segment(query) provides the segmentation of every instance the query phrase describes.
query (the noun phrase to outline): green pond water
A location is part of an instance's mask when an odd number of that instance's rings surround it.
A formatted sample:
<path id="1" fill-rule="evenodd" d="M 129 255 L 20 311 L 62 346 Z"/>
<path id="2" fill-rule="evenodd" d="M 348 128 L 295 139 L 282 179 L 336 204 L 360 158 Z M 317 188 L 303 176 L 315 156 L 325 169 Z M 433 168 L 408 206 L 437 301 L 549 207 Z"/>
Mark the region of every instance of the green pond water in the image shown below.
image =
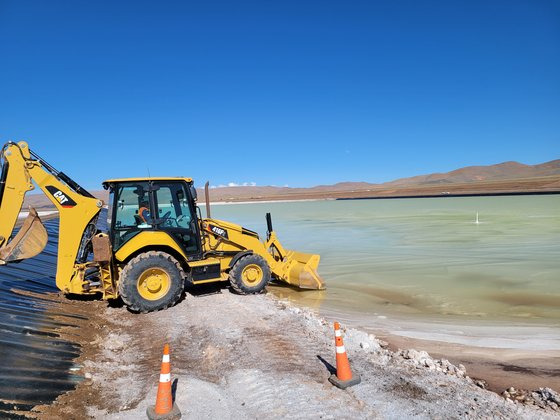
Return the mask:
<path id="1" fill-rule="evenodd" d="M 284 287 L 272 287 L 273 293 L 324 312 L 346 317 L 361 316 L 361 320 L 397 319 L 466 322 L 477 320 L 556 326 L 560 323 L 560 195 L 542 196 L 520 196 L 328 201 L 315 201 L 213 205 L 213 217 L 236 222 L 264 236 L 266 229 L 264 214 L 271 211 L 275 230 L 285 248 L 321 254 L 320 274 L 329 288 L 323 292 L 298 292 Z"/>

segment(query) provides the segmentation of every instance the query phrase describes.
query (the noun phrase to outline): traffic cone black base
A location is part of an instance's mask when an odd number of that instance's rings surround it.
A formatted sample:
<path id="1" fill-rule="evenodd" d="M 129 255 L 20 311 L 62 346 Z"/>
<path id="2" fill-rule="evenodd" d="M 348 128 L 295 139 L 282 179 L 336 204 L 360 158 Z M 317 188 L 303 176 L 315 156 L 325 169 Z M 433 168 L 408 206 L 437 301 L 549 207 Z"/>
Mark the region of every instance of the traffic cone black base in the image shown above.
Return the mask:
<path id="1" fill-rule="evenodd" d="M 360 384 L 361 380 L 361 379 L 360 375 L 356 374 L 349 380 L 343 381 L 339 379 L 336 375 L 337 374 L 334 374 L 329 377 L 329 380 L 332 384 L 341 389 L 345 389 L 354 385 Z"/>
<path id="2" fill-rule="evenodd" d="M 164 414 L 156 414 L 155 412 L 155 408 L 154 406 L 148 407 L 147 412 L 147 416 L 149 420 L 177 420 L 181 418 L 181 414 L 180 410 L 174 402 L 173 405 L 171 412 Z"/>

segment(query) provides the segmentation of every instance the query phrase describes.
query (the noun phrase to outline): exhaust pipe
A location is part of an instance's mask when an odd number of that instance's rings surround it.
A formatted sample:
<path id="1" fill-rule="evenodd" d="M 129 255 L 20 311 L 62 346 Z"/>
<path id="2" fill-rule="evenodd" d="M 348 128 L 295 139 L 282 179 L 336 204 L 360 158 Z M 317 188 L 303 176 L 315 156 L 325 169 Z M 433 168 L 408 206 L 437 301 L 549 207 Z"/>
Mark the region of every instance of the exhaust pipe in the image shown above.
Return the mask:
<path id="1" fill-rule="evenodd" d="M 267 242 L 270 238 L 270 236 L 273 231 L 272 221 L 271 217 L 271 213 L 266 213 L 267 231 Z"/>
<path id="2" fill-rule="evenodd" d="M 209 190 L 209 182 L 208 180 L 205 184 L 204 188 L 205 194 L 205 200 L 206 206 L 207 218 L 210 219 L 211 217 L 210 207 Z"/>

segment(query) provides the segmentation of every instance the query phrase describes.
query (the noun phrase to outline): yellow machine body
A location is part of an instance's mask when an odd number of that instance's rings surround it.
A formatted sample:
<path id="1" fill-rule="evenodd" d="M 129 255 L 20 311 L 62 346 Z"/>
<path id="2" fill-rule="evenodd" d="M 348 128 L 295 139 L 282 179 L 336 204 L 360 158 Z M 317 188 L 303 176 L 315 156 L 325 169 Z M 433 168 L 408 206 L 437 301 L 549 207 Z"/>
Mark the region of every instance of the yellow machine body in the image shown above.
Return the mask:
<path id="1" fill-rule="evenodd" d="M 166 250 L 172 254 L 178 256 L 188 267 L 192 267 L 220 263 L 220 276 L 212 279 L 198 280 L 192 280 L 193 284 L 197 284 L 228 280 L 228 271 L 231 266 L 231 262 L 237 253 L 250 251 L 264 257 L 276 278 L 297 288 L 306 289 L 325 289 L 325 284 L 317 272 L 320 256 L 316 254 L 308 254 L 284 249 L 273 231 L 268 240 L 263 242 L 257 237 L 244 233 L 245 229 L 239 225 L 215 219 L 202 219 L 201 225 L 205 232 L 203 246 L 204 251 L 226 252 L 231 254 L 217 258 L 207 258 L 197 261 L 188 261 L 187 255 L 167 233 L 152 231 L 141 232 L 128 242 L 113 255 L 117 263 L 124 263 L 139 252 L 154 249 Z M 218 226 L 227 232 L 228 239 L 213 232 L 208 226 Z"/>
<path id="2" fill-rule="evenodd" d="M 249 250 L 263 257 L 267 262 L 274 276 L 278 279 L 295 287 L 305 289 L 324 289 L 324 283 L 317 272 L 320 256 L 316 254 L 308 254 L 284 249 L 277 237 L 275 232 L 270 232 L 268 239 L 263 242 L 255 235 L 247 234 L 245 229 L 238 225 L 232 223 L 214 219 L 204 219 L 202 223 L 203 230 L 207 231 L 205 246 L 209 249 L 220 251 L 240 251 Z M 227 239 L 215 233 L 209 226 L 218 226 L 227 232 Z"/>
<path id="3" fill-rule="evenodd" d="M 227 281 L 233 265 L 241 257 L 254 253 L 264 258 L 274 279 L 302 289 L 324 289 L 324 283 L 318 274 L 319 255 L 303 253 L 284 249 L 270 225 L 266 240 L 261 240 L 257 234 L 236 224 L 211 218 L 196 217 L 196 194 L 190 178 L 132 178 L 108 180 L 103 185 L 109 189 L 123 184 L 144 183 L 151 186 L 166 182 L 184 185 L 184 195 L 193 196 L 189 204 L 193 218 L 192 231 L 197 237 L 189 240 L 198 247 L 195 254 L 188 252 L 173 233 L 173 229 L 166 230 L 161 228 L 166 217 L 156 219 L 155 229 L 138 229 L 130 239 L 115 241 L 115 232 L 99 233 L 95 227 L 103 203 L 82 188 L 61 172 L 57 171 L 32 152 L 24 142 L 6 144 L 1 150 L 0 157 L 3 161 L 0 188 L 0 265 L 18 261 L 35 256 L 42 251 L 47 242 L 47 233 L 36 211 L 32 209 L 19 231 L 11 240 L 26 193 L 34 189 L 33 180 L 58 210 L 60 222 L 56 280 L 57 287 L 65 293 L 80 294 L 102 293 L 105 299 L 119 298 L 119 278 L 124 266 L 139 255 L 151 252 L 165 252 L 178 261 L 183 272 L 193 284 Z M 98 273 L 94 282 L 88 277 L 92 269 Z M 186 199 L 183 195 L 182 204 L 187 209 Z M 93 251 L 93 260 L 86 256 Z M 135 220 L 140 217 L 136 209 Z"/>

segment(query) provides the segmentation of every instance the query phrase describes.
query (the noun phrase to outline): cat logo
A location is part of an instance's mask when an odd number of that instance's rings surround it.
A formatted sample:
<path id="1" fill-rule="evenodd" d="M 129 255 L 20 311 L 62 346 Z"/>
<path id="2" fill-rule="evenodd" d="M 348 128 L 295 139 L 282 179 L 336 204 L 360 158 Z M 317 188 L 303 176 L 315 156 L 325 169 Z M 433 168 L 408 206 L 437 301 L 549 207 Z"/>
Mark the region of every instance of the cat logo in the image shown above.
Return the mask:
<path id="1" fill-rule="evenodd" d="M 210 230 L 215 234 L 224 238 L 228 239 L 228 235 L 227 231 L 217 226 L 213 225 L 209 225 Z"/>
<path id="2" fill-rule="evenodd" d="M 46 188 L 63 208 L 71 208 L 75 206 L 76 202 L 69 197 L 57 188 L 53 186 L 46 186 Z"/>

